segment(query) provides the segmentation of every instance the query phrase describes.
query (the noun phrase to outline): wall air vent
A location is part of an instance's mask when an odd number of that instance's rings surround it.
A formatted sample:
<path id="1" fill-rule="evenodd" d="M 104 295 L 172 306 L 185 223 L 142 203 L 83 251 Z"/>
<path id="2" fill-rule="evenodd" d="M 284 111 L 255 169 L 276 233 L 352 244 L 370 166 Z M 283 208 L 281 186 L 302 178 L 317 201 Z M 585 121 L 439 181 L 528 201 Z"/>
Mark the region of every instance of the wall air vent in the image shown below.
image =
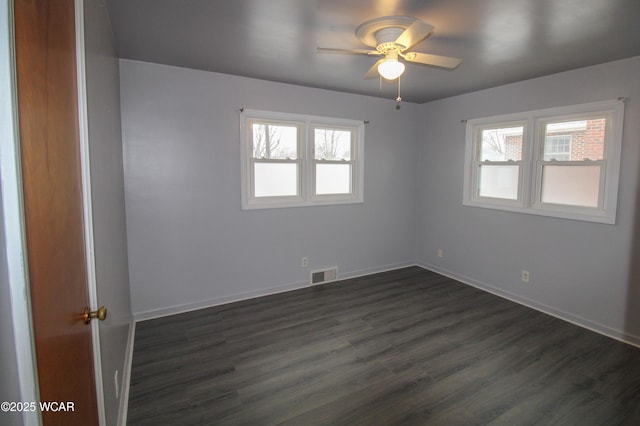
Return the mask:
<path id="1" fill-rule="evenodd" d="M 337 267 L 328 268 L 323 270 L 311 271 L 310 276 L 310 284 L 313 285 L 322 284 L 335 281 L 337 280 Z"/>

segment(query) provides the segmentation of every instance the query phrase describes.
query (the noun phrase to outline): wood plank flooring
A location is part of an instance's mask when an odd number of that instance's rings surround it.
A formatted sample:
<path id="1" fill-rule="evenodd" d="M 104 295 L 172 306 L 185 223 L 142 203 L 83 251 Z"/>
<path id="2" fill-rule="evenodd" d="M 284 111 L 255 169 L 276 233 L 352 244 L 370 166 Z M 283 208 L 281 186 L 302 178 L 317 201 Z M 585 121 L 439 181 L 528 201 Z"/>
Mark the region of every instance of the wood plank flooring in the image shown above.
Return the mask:
<path id="1" fill-rule="evenodd" d="M 640 425 L 640 350 L 417 267 L 412 267 L 138 323 L 136 329 L 128 417 L 129 425 L 466 425 Z"/>

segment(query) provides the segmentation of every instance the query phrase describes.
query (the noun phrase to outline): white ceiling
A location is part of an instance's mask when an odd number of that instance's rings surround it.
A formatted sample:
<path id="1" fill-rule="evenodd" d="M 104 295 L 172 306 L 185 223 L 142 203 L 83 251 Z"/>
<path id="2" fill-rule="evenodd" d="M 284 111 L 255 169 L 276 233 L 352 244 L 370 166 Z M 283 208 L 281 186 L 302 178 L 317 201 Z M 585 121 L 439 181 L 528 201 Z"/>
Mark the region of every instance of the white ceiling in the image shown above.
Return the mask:
<path id="1" fill-rule="evenodd" d="M 125 58 L 354 93 L 396 98 L 396 83 L 383 83 L 381 88 L 378 79 L 364 80 L 363 76 L 378 58 L 359 55 L 317 53 L 315 47 L 364 48 L 355 35 L 355 29 L 364 21 L 386 15 L 403 15 L 419 18 L 436 27 L 432 36 L 410 50 L 462 58 L 462 65 L 451 71 L 409 63 L 402 79 L 402 100 L 419 103 L 535 77 L 628 57 L 640 55 L 640 0 L 107 0 L 120 56 Z"/>

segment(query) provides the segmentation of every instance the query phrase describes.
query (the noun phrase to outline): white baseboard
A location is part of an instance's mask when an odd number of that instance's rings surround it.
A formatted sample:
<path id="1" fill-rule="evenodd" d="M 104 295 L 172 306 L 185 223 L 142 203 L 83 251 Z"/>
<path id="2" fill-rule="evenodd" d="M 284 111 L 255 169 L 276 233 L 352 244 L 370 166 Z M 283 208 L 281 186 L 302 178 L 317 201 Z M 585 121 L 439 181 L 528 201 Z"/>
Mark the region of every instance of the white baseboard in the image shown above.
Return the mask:
<path id="1" fill-rule="evenodd" d="M 130 384 L 135 335 L 135 327 L 136 325 L 135 321 L 131 321 L 129 329 L 126 352 L 125 356 L 123 373 L 121 385 L 118 419 L 117 426 L 126 426 L 128 410 L 128 404 Z"/>
<path id="2" fill-rule="evenodd" d="M 380 267 L 368 268 L 339 274 L 339 281 L 398 269 L 411 266 L 418 266 L 495 295 L 536 310 L 581 327 L 640 348 L 640 337 L 593 321 L 504 290 L 491 285 L 437 266 L 421 262 L 401 262 Z M 136 322 L 177 314 L 220 305 L 304 288 L 309 286 L 309 282 L 299 282 L 285 285 L 272 287 L 189 303 L 135 313 L 134 318 Z M 133 340 L 129 342 L 131 352 L 133 349 Z M 131 358 L 129 361 L 129 375 Z M 128 391 L 128 377 L 127 379 L 127 393 Z M 129 339 L 133 339 L 132 334 Z"/>
<path id="3" fill-rule="evenodd" d="M 309 282 L 305 281 L 250 291 L 214 298 L 207 299 L 195 302 L 177 305 L 140 312 L 134 313 L 134 318 L 136 322 L 178 314 L 244 300 L 290 291 L 303 288 L 309 287 Z M 402 268 L 416 265 L 412 262 L 401 262 L 380 267 L 363 269 L 339 274 L 338 280 L 348 279 Z"/>
<path id="4" fill-rule="evenodd" d="M 633 346 L 640 347 L 640 337 L 590 320 L 550 306 L 541 303 L 536 301 L 504 290 L 474 279 L 434 265 L 418 262 L 416 265 L 426 269 L 487 292 L 544 313 L 573 324 L 589 330 L 628 344 Z"/>
<path id="5" fill-rule="evenodd" d="M 367 268 L 346 273 L 339 275 L 338 279 L 341 280 L 356 278 L 373 274 L 391 271 L 408 267 L 413 266 L 417 266 L 415 262 L 398 262 L 400 263 L 389 264 L 382 267 Z"/>
<path id="6" fill-rule="evenodd" d="M 136 322 L 148 320 L 188 312 L 211 307 L 234 302 L 285 292 L 308 286 L 308 282 L 300 282 L 291 284 L 232 294 L 230 295 L 202 300 L 195 302 L 188 303 L 140 312 L 134 313 L 134 318 Z"/>

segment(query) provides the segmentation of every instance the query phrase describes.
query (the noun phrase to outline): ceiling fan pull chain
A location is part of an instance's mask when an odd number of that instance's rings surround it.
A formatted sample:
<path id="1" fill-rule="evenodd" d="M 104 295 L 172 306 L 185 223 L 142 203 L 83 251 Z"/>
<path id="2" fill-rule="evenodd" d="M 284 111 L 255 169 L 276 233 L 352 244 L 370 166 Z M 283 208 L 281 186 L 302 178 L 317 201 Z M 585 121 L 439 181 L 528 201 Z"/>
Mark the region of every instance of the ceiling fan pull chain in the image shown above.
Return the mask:
<path id="1" fill-rule="evenodd" d="M 400 109 L 400 104 L 402 99 L 400 95 L 401 85 L 401 77 L 398 77 L 398 95 L 396 99 L 397 105 L 396 104 L 396 109 Z"/>

